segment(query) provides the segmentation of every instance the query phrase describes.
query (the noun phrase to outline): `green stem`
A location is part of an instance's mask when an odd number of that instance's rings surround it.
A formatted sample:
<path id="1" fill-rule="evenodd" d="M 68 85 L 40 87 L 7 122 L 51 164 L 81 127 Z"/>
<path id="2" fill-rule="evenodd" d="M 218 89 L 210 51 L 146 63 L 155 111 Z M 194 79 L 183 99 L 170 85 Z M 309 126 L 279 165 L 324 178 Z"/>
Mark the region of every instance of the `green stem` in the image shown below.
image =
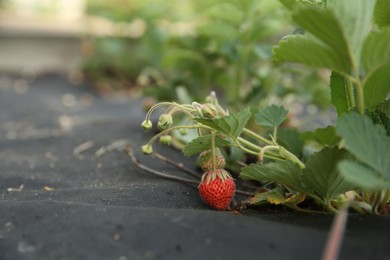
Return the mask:
<path id="1" fill-rule="evenodd" d="M 375 193 L 374 194 L 374 198 L 372 206 L 373 208 L 373 213 L 377 215 L 379 214 L 379 211 L 378 211 L 381 204 L 382 198 L 382 192 L 380 191 Z"/>
<path id="2" fill-rule="evenodd" d="M 249 147 L 250 147 L 256 151 L 259 152 L 261 151 L 261 147 L 258 146 L 252 143 L 241 137 L 238 137 L 237 140 L 242 143 L 248 146 Z"/>
<path id="3" fill-rule="evenodd" d="M 256 139 L 265 144 L 269 145 L 273 145 L 275 144 L 271 141 L 261 136 L 250 130 L 246 128 L 244 128 L 243 131 L 243 133 L 247 134 L 247 135 L 252 137 Z"/>
<path id="4" fill-rule="evenodd" d="M 355 66 L 354 72 L 355 70 L 355 77 L 352 76 L 348 74 L 343 73 L 342 75 L 347 79 L 354 84 L 356 90 L 357 106 L 359 113 L 363 115 L 365 106 L 364 103 L 364 93 L 362 84 L 359 78 L 359 71 L 357 67 L 355 65 L 354 68 Z M 353 91 L 348 89 L 348 96 L 351 101 L 356 99 L 353 96 Z M 352 104 L 350 105 L 355 104 L 355 101 L 354 101 L 350 103 Z"/>
<path id="5" fill-rule="evenodd" d="M 347 80 L 347 91 L 349 103 L 349 108 L 352 108 L 356 106 L 355 99 L 353 91 L 353 86 L 351 81 L 349 80 Z"/>
<path id="6" fill-rule="evenodd" d="M 363 190 L 363 196 L 364 202 L 369 203 L 367 204 L 371 204 L 370 201 L 370 193 L 369 192 L 365 190 L 364 192 Z"/>
<path id="7" fill-rule="evenodd" d="M 275 126 L 273 133 L 274 142 L 276 143 L 277 141 L 277 132 L 278 128 L 276 127 Z"/>
<path id="8" fill-rule="evenodd" d="M 358 80 L 357 80 L 355 85 L 356 89 L 357 97 L 357 106 L 360 114 L 364 115 L 365 112 L 364 111 L 365 106 L 364 103 L 364 97 L 363 86 L 362 86 L 360 81 Z"/>
<path id="9" fill-rule="evenodd" d="M 390 189 L 387 190 L 387 192 L 386 190 L 382 200 L 380 207 L 380 211 L 383 212 L 385 209 L 386 205 L 388 202 L 390 198 Z"/>
<path id="10" fill-rule="evenodd" d="M 281 156 L 282 156 L 291 161 L 299 165 L 301 169 L 303 169 L 305 168 L 305 164 L 298 158 L 292 153 L 286 149 L 284 147 L 280 146 L 280 152 Z"/>
<path id="11" fill-rule="evenodd" d="M 174 106 L 179 108 L 183 110 L 184 111 L 195 112 L 195 110 L 187 107 L 187 106 L 180 105 L 174 102 L 163 102 L 156 104 L 150 108 L 146 115 L 146 120 L 150 120 L 150 117 L 153 111 L 158 108 L 164 106 Z"/>
<path id="12" fill-rule="evenodd" d="M 214 172 L 216 169 L 216 163 L 215 146 L 215 137 L 216 133 L 217 132 L 213 131 L 211 137 L 211 144 L 212 160 L 212 168 Z"/>
<path id="13" fill-rule="evenodd" d="M 338 213 L 338 210 L 331 205 L 330 201 L 326 201 L 325 206 L 326 204 L 326 208 L 331 212 L 334 213 Z"/>
<path id="14" fill-rule="evenodd" d="M 174 130 L 186 128 L 189 129 L 193 129 L 195 128 L 200 129 L 198 128 L 213 129 L 209 127 L 199 124 L 195 125 L 184 125 L 176 126 L 172 127 L 160 132 L 152 137 L 146 145 L 147 145 L 151 146 L 154 142 L 158 140 L 158 138 Z"/>
<path id="15" fill-rule="evenodd" d="M 239 141 L 235 139 L 233 139 L 235 146 L 244 151 L 250 154 L 258 156 L 258 152 L 256 151 L 251 150 L 241 145 Z M 265 154 L 264 157 L 267 158 L 275 160 L 283 161 L 284 160 L 279 157 L 276 157 L 279 155 L 275 154 Z M 249 142 L 244 139 L 241 139 L 247 142 L 246 144 L 247 144 L 251 143 Z"/>
<path id="16" fill-rule="evenodd" d="M 260 162 L 263 162 L 263 159 L 266 152 L 270 149 L 278 150 L 279 152 L 280 147 L 278 146 L 272 146 L 271 145 L 263 147 L 258 155 L 258 158 Z"/>

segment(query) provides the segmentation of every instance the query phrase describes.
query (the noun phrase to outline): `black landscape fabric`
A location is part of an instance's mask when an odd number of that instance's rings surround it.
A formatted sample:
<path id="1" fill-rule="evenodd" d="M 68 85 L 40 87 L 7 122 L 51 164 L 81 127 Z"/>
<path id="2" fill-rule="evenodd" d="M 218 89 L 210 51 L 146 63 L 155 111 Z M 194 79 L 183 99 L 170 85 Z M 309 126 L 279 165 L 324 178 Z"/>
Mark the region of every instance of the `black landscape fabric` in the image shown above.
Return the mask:
<path id="1" fill-rule="evenodd" d="M 151 137 L 139 127 L 145 115 L 140 100 L 120 97 L 101 98 L 89 86 L 71 84 L 65 77 L 50 75 L 38 78 L 30 82 L 16 77 L 9 77 L 2 75 L 0 82 L 0 259 L 219 259 L 320 259 L 326 241 L 333 216 L 296 213 L 286 210 L 250 209 L 239 214 L 213 211 L 202 202 L 194 187 L 152 176 L 138 169 L 121 150 L 126 143 L 133 147 L 138 158 L 145 164 L 153 168 L 182 176 L 182 172 L 155 159 L 141 155 L 138 148 Z M 350 215 L 341 253 L 340 259 L 390 259 L 390 219 L 385 217 Z M 186 158 L 171 148 L 157 148 L 167 156 L 192 168 L 194 158 Z"/>

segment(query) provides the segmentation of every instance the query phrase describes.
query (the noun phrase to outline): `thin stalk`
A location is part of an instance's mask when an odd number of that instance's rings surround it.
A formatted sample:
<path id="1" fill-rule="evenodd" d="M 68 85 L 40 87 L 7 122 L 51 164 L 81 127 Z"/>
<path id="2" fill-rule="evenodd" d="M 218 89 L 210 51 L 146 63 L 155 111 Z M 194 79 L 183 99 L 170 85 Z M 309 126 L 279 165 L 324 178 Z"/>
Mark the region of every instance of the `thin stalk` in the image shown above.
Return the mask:
<path id="1" fill-rule="evenodd" d="M 149 120 L 151 115 L 154 110 L 160 107 L 165 106 L 174 106 L 179 108 L 183 110 L 186 110 L 190 112 L 196 112 L 195 110 L 190 108 L 187 106 L 180 105 L 174 102 L 162 102 L 157 104 L 156 104 L 150 108 L 146 115 L 146 120 Z"/>
<path id="2" fill-rule="evenodd" d="M 360 81 L 358 79 L 355 86 L 357 94 L 357 106 L 360 114 L 364 115 L 365 112 L 364 111 L 365 106 L 364 103 L 364 97 L 363 86 L 362 86 Z"/>
<path id="3" fill-rule="evenodd" d="M 353 92 L 353 86 L 351 81 L 347 79 L 347 92 L 350 108 L 352 108 L 356 106 L 355 99 Z"/>
<path id="4" fill-rule="evenodd" d="M 235 146 L 248 153 L 248 154 L 257 155 L 258 155 L 258 152 L 251 150 L 241 145 L 238 141 L 233 139 L 233 140 L 235 144 Z"/>
<path id="5" fill-rule="evenodd" d="M 125 149 L 125 153 L 129 156 L 135 165 L 139 168 L 145 171 L 158 176 L 161 177 L 177 181 L 183 182 L 185 183 L 198 185 L 199 183 L 199 181 L 197 181 L 180 177 L 167 174 L 163 173 L 164 172 L 157 171 L 146 166 L 142 164 L 138 161 L 134 155 L 133 151 L 131 147 L 126 147 Z"/>
<path id="6" fill-rule="evenodd" d="M 197 186 L 199 185 L 199 180 L 197 181 L 172 175 L 161 172 L 150 168 L 141 163 L 135 156 L 133 151 L 131 147 L 127 146 L 124 150 L 124 151 L 131 159 L 136 166 L 140 169 L 157 176 L 164 178 L 189 184 L 193 184 Z M 237 189 L 235 193 L 249 197 L 254 195 L 253 193 Z M 190 171 L 190 170 L 181 165 L 171 161 L 170 163 L 174 166 L 178 167 L 178 168 L 186 171 L 186 172 Z M 164 157 L 165 162 L 167 158 Z M 195 176 L 199 178 L 201 177 L 199 176 Z"/>
<path id="7" fill-rule="evenodd" d="M 370 193 L 369 192 L 365 190 L 364 192 L 363 190 L 363 196 L 364 202 L 369 203 L 367 204 L 371 204 L 370 201 Z"/>
<path id="8" fill-rule="evenodd" d="M 261 147 L 258 146 L 252 143 L 241 137 L 238 137 L 237 140 L 242 143 L 246 145 L 256 151 L 259 152 L 261 151 Z"/>
<path id="9" fill-rule="evenodd" d="M 212 160 L 212 168 L 214 172 L 216 169 L 216 159 L 215 148 L 216 150 L 215 143 L 215 137 L 216 133 L 217 132 L 213 131 L 211 137 L 211 144 Z"/>
<path id="10" fill-rule="evenodd" d="M 263 148 L 261 148 L 258 146 L 240 137 L 239 136 L 238 141 L 241 142 L 255 150 L 258 150 L 259 153 Z M 267 152 L 267 155 L 266 153 L 265 157 L 270 156 L 276 157 L 280 159 L 282 159 L 279 154 L 271 152 Z M 272 157 L 267 157 L 270 158 Z"/>
<path id="11" fill-rule="evenodd" d="M 172 165 L 189 174 L 197 178 L 201 178 L 201 175 L 193 171 L 186 167 L 181 163 L 177 163 L 174 161 L 164 156 L 157 152 L 153 153 L 154 157 L 155 156 L 159 159 L 168 164 Z"/>
<path id="12" fill-rule="evenodd" d="M 385 210 L 386 206 L 386 205 L 388 202 L 390 198 L 390 189 L 387 190 L 387 192 L 386 190 L 382 200 L 380 207 L 380 211 L 383 212 Z"/>
<path id="13" fill-rule="evenodd" d="M 256 139 L 265 144 L 272 145 L 273 145 L 275 144 L 271 141 L 261 136 L 250 130 L 246 128 L 243 129 L 243 133 L 244 133 Z"/>
<path id="14" fill-rule="evenodd" d="M 374 198 L 372 206 L 373 208 L 373 213 L 379 215 L 379 210 L 382 200 L 382 192 L 380 191 L 375 193 L 374 194 Z"/>
<path id="15" fill-rule="evenodd" d="M 277 132 L 278 128 L 276 127 L 275 126 L 273 133 L 273 137 L 275 144 L 277 141 Z"/>
<path id="16" fill-rule="evenodd" d="M 248 153 L 253 155 L 257 155 L 258 157 L 259 152 L 254 151 L 247 148 L 241 145 L 239 141 L 234 139 L 232 140 L 235 142 L 236 146 L 237 147 Z M 267 158 L 275 160 L 283 161 L 284 160 L 276 156 L 278 155 L 271 153 L 267 154 L 264 154 L 264 157 Z M 246 141 L 245 139 L 242 140 L 244 140 Z M 249 142 L 247 141 L 249 143 L 251 142 Z"/>
<path id="17" fill-rule="evenodd" d="M 151 145 L 156 141 L 158 140 L 158 138 L 174 130 L 186 128 L 191 129 L 195 128 L 199 129 L 200 128 L 211 129 L 210 127 L 199 124 L 195 125 L 185 125 L 175 126 L 160 132 L 152 137 L 147 144 L 148 145 L 150 146 Z"/>

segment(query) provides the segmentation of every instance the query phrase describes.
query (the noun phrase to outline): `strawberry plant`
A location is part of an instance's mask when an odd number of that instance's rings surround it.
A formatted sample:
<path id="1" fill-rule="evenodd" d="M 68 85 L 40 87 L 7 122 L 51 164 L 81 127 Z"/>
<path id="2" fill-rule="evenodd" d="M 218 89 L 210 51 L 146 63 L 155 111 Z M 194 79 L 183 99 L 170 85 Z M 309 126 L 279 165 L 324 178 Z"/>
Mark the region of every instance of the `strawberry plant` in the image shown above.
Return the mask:
<path id="1" fill-rule="evenodd" d="M 338 116 L 335 124 L 299 135 L 297 130 L 286 128 L 284 124 L 288 116 L 288 111 L 281 106 L 273 105 L 258 109 L 248 108 L 235 113 L 230 113 L 220 105 L 219 101 L 213 91 L 204 103 L 179 104 L 174 102 L 166 102 L 158 103 L 150 109 L 143 124 L 144 129 L 152 128 L 150 116 L 157 108 L 166 107 L 164 114 L 174 117 L 169 126 L 153 137 L 142 149 L 145 154 L 152 154 L 152 144 L 162 136 L 172 135 L 185 128 L 192 138 L 180 148 L 188 156 L 201 153 L 206 162 L 205 175 L 199 187 L 204 187 L 204 180 L 212 186 L 219 186 L 225 180 L 231 181 L 230 174 L 220 178 L 221 167 L 219 150 L 230 152 L 239 149 L 249 156 L 256 158 L 258 162 L 242 167 L 238 176 L 242 179 L 260 182 L 263 188 L 243 202 L 252 206 L 266 203 L 279 204 L 301 211 L 318 211 L 337 212 L 344 207 L 350 207 L 361 213 L 389 215 L 390 181 L 390 163 L 385 155 L 390 151 L 390 101 L 386 99 L 389 93 L 390 81 L 390 6 L 386 0 L 303 1 L 293 0 L 280 0 L 291 12 L 292 22 L 298 26 L 301 33 L 286 36 L 273 49 L 275 61 L 279 63 L 292 62 L 319 68 L 325 68 L 331 71 L 330 86 L 332 101 Z M 200 193 L 206 202 L 216 209 L 226 209 L 228 204 L 225 200 L 224 207 L 217 207 L 209 201 L 202 190 Z M 252 118 L 259 127 L 254 130 L 248 129 L 247 124 Z M 175 117 L 188 117 L 187 121 L 175 120 Z M 163 124 L 161 116 L 158 125 Z M 256 130 L 262 129 L 261 134 Z"/>

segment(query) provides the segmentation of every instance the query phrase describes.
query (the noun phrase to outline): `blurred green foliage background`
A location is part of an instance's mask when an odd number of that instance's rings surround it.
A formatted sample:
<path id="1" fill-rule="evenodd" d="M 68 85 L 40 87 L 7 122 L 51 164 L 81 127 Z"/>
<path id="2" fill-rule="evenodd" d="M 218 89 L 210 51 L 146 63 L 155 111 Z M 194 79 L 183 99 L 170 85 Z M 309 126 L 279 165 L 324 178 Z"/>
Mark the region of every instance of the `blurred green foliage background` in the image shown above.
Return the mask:
<path id="1" fill-rule="evenodd" d="M 109 21 L 111 32 L 99 35 L 89 35 L 84 70 L 87 76 L 105 91 L 127 88 L 140 89 L 145 96 L 151 96 L 158 100 L 178 100 L 182 102 L 201 101 L 214 89 L 231 108 L 239 108 L 245 105 L 261 105 L 293 98 L 305 103 L 313 103 L 321 107 L 327 107 L 329 103 L 329 91 L 326 86 L 327 71 L 303 69 L 299 66 L 279 66 L 272 62 L 272 47 L 285 35 L 291 33 L 300 33 L 297 29 L 290 26 L 285 10 L 278 1 L 270 0 L 257 1 L 253 0 L 116 0 L 109 1 L 96 0 L 88 0 L 87 5 L 87 14 Z"/>

